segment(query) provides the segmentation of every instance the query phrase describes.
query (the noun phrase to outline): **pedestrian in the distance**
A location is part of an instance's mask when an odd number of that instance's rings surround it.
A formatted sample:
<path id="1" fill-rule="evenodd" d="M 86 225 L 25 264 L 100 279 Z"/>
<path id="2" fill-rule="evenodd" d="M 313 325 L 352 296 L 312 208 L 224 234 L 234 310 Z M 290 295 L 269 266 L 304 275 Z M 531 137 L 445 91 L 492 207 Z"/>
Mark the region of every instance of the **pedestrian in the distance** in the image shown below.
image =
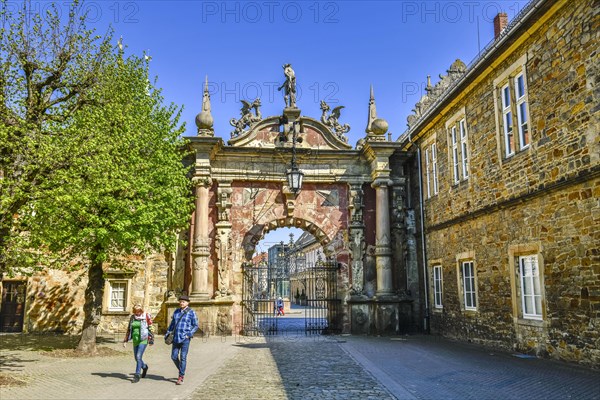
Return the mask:
<path id="1" fill-rule="evenodd" d="M 176 384 L 179 385 L 183 384 L 185 373 L 188 353 L 191 339 L 198 328 L 198 319 L 196 313 L 189 306 L 189 298 L 186 294 L 178 297 L 180 309 L 175 310 L 171 322 L 165 335 L 165 340 L 169 335 L 173 335 L 171 358 L 178 369 L 179 373 L 178 379 Z"/>
<path id="2" fill-rule="evenodd" d="M 280 297 L 279 296 L 276 302 L 277 314 L 277 316 L 284 316 L 284 303 L 282 298 Z"/>
<path id="3" fill-rule="evenodd" d="M 125 338 L 123 344 L 125 348 L 128 341 L 133 341 L 133 352 L 136 363 L 136 369 L 132 383 L 138 383 L 140 379 L 146 376 L 148 370 L 148 366 L 143 360 L 143 355 L 148 345 L 148 344 L 153 345 L 152 318 L 150 314 L 145 312 L 140 304 L 136 304 L 133 308 L 130 318 Z"/>

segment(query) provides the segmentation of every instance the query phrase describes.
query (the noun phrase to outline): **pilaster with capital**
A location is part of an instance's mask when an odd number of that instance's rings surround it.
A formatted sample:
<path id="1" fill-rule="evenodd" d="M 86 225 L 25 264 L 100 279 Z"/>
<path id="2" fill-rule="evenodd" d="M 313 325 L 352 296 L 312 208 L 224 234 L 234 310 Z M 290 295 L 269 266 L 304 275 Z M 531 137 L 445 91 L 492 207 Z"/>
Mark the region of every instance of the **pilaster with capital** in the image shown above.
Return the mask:
<path id="1" fill-rule="evenodd" d="M 375 250 L 377 279 L 377 285 L 376 296 L 388 296 L 394 294 L 392 276 L 392 262 L 391 241 L 388 186 L 392 183 L 388 178 L 377 178 L 371 185 L 375 189 L 376 199 L 376 246 Z"/>
<path id="2" fill-rule="evenodd" d="M 390 178 L 391 173 L 390 158 L 399 147 L 398 142 L 375 140 L 367 140 L 363 146 L 362 151 L 366 158 L 370 163 L 372 182 L 371 186 L 375 189 L 376 211 L 375 226 L 376 236 L 375 251 L 377 283 L 376 296 L 381 297 L 393 296 L 395 294 L 393 282 L 390 219 L 389 188 L 393 182 Z"/>

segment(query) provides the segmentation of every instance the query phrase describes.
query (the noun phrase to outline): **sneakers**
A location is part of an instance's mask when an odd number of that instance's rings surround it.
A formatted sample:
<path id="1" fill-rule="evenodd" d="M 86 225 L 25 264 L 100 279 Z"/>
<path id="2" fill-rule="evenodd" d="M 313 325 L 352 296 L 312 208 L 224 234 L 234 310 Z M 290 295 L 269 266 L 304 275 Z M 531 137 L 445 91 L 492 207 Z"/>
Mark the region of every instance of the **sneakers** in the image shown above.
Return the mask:
<path id="1" fill-rule="evenodd" d="M 146 367 L 143 367 L 142 371 L 141 378 L 145 378 L 148 370 L 148 365 L 144 366 Z"/>
<path id="2" fill-rule="evenodd" d="M 177 385 L 182 385 L 184 381 L 184 377 L 183 376 L 179 376 L 177 381 L 176 384 Z"/>
<path id="3" fill-rule="evenodd" d="M 140 376 L 139 374 L 135 374 L 133 378 L 133 379 L 132 383 L 136 383 L 140 381 Z"/>

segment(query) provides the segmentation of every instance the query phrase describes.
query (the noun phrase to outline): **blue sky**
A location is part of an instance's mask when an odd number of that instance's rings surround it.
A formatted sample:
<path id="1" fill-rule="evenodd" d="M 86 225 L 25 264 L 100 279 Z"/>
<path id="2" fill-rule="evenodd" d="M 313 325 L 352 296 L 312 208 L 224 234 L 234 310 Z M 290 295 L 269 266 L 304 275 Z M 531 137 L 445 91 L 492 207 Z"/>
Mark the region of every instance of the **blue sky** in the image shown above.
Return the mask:
<path id="1" fill-rule="evenodd" d="M 83 7 L 89 11 L 92 27 L 103 33 L 110 23 L 115 31 L 115 40 L 122 36 L 129 53 L 142 54 L 145 50 L 152 57 L 151 74 L 157 77 L 166 101 L 184 106 L 183 119 L 187 124 L 186 136 L 196 135 L 194 119 L 201 107 L 203 81 L 208 74 L 216 136 L 229 139 L 232 128 L 229 119 L 239 117 L 240 101 L 261 97 L 263 116 L 279 115 L 284 105 L 282 93 L 275 90 L 284 80 L 282 64 L 291 63 L 296 73 L 299 92 L 297 103 L 303 114 L 318 119 L 321 114 L 319 103 L 323 98 L 332 106 L 344 105 L 340 122 L 350 124 L 349 143 L 353 145 L 363 136 L 366 124 L 370 84 L 374 86 L 378 116 L 388 120 L 394 141 L 406 128 L 406 118 L 422 95 L 428 74 L 434 85 L 457 57 L 468 64 L 493 37 L 493 17 L 499 12 L 507 12 L 510 21 L 527 2 L 522 0 L 492 1 L 176 1 L 155 0 L 130 1 L 87 1 Z M 266 239 L 270 243 L 289 239 L 286 232 L 277 230 Z M 32 5 L 42 12 L 47 3 L 34 1 Z"/>

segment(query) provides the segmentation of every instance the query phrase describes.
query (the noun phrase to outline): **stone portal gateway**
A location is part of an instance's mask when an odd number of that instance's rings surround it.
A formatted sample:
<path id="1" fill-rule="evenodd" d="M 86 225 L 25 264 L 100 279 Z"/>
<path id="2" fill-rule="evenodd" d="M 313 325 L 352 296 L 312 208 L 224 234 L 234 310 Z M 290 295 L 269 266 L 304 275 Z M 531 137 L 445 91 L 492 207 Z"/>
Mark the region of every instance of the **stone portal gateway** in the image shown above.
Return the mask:
<path id="1" fill-rule="evenodd" d="M 340 271 L 337 275 L 337 298 L 342 306 L 335 331 L 358 333 L 397 333 L 404 325 L 414 323 L 412 299 L 409 295 L 407 274 L 417 274 L 415 249 L 405 244 L 410 240 L 411 230 L 407 228 L 406 180 L 403 163 L 408 157 L 399 150 L 399 144 L 386 137 L 387 122 L 376 117 L 375 101 L 371 90 L 366 134 L 353 149 L 347 142 L 348 125 L 339 122 L 342 107 L 331 108 L 322 100 L 320 120 L 301 115 L 301 110 L 289 98 L 280 115 L 262 118 L 260 99 L 243 103 L 241 118 L 229 121 L 234 128 L 227 142 L 214 134 L 208 89 L 205 85 L 202 111 L 196 118 L 198 135 L 188 139 L 195 153 L 193 181 L 195 185 L 195 210 L 190 235 L 189 263 L 182 288 L 190 294 L 192 306 L 198 310 L 204 329 L 214 334 L 242 333 L 243 329 L 243 265 L 251 261 L 256 245 L 267 232 L 282 227 L 296 227 L 310 232 L 323 247 L 328 261 L 340 264 Z M 304 176 L 301 190 L 290 189 L 286 177 L 293 160 Z M 286 72 L 286 95 L 294 91 L 295 79 L 291 83 Z M 176 301 L 167 301 L 170 312 L 176 305 Z"/>

